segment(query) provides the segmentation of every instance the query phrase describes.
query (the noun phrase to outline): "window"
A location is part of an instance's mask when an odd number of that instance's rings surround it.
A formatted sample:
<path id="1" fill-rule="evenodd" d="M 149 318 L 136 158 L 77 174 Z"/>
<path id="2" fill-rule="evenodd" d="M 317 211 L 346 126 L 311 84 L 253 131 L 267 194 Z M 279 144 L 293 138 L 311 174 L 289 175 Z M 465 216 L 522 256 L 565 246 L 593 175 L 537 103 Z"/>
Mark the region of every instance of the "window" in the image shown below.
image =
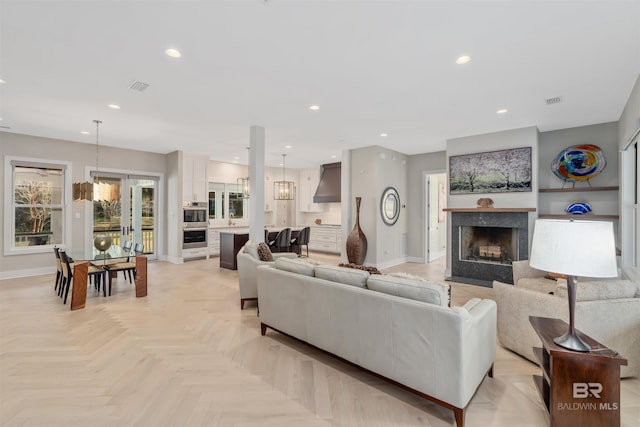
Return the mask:
<path id="1" fill-rule="evenodd" d="M 226 218 L 230 221 L 248 218 L 248 199 L 243 199 L 240 189 L 236 183 L 209 183 L 209 220 L 222 220 Z"/>
<path id="2" fill-rule="evenodd" d="M 34 159 L 11 158 L 7 156 L 5 163 L 5 194 L 10 195 L 10 199 L 5 205 L 5 230 L 10 231 L 5 237 L 5 255 L 15 254 L 45 252 L 55 245 L 63 245 L 68 242 L 69 223 L 67 209 L 69 198 L 65 189 L 70 188 L 70 180 L 68 174 L 69 165 L 65 162 L 56 164 Z"/>

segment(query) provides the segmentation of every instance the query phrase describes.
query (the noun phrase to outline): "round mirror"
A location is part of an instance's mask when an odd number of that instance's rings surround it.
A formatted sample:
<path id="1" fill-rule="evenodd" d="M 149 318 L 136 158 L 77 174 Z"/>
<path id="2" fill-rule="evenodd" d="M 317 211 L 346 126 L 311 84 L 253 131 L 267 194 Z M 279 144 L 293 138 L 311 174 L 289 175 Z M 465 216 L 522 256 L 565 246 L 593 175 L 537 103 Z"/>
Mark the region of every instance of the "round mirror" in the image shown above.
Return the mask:
<path id="1" fill-rule="evenodd" d="M 388 188 L 384 190 L 381 200 L 381 215 L 383 220 L 385 224 L 390 225 L 394 225 L 399 218 L 400 208 L 400 201 L 398 193 L 396 189 L 392 187 L 388 187 Z"/>

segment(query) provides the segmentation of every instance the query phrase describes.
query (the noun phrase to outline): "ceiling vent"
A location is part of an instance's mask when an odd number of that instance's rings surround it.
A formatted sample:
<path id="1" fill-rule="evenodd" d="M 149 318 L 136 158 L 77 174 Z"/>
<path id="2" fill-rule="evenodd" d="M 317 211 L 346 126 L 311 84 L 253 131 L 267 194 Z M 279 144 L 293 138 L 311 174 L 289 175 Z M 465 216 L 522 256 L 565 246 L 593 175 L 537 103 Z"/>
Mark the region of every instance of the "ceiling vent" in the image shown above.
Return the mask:
<path id="1" fill-rule="evenodd" d="M 562 98 L 558 96 L 559 97 L 554 97 L 545 99 L 546 104 L 549 105 L 557 104 L 562 102 Z"/>
<path id="2" fill-rule="evenodd" d="M 145 91 L 149 86 L 150 85 L 143 82 L 134 80 L 128 87 L 129 89 L 141 92 Z"/>

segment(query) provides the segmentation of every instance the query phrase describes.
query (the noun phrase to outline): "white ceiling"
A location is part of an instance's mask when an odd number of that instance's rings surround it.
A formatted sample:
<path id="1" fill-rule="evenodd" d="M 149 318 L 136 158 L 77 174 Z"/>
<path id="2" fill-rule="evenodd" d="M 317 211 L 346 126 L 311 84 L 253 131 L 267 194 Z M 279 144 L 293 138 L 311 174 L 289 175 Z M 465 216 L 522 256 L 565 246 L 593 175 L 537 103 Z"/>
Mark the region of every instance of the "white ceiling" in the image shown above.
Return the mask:
<path id="1" fill-rule="evenodd" d="M 445 150 L 446 139 L 535 125 L 543 131 L 618 120 L 640 70 L 640 1 L 333 1 L 325 0 L 143 1 L 64 1 L 0 0 L 0 90 L 0 124 L 13 132 L 95 144 L 94 118 L 102 120 L 99 144 L 165 153 L 179 149 L 208 155 L 212 160 L 248 162 L 249 126 L 256 124 L 266 127 L 267 164 L 277 166 L 286 151 L 288 167 L 302 167 L 337 161 L 344 149 L 378 144 L 408 154 Z M 151 85 L 142 93 L 127 88 L 134 79 Z M 163 53 L 168 46 L 181 50 L 181 59 L 171 59 Z M 470 55 L 473 61 L 461 66 L 454 62 L 462 54 Z M 562 103 L 546 106 L 545 98 L 562 96 Z M 112 102 L 122 107 L 117 112 L 106 107 Z M 495 114 L 500 107 L 510 110 L 506 115 Z M 308 109 L 317 103 L 319 112 Z"/>

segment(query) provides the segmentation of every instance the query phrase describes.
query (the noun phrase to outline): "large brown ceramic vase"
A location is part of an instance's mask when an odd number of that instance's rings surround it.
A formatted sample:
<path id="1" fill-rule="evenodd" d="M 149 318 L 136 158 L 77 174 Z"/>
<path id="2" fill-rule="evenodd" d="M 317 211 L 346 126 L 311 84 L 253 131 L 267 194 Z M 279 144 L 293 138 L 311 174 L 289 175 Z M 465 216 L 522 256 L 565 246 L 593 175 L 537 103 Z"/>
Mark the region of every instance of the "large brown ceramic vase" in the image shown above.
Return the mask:
<path id="1" fill-rule="evenodd" d="M 356 197 L 356 221 L 353 229 L 347 238 L 346 245 L 347 257 L 349 262 L 362 266 L 366 256 L 367 246 L 367 240 L 365 235 L 360 227 L 359 220 L 361 197 Z"/>

